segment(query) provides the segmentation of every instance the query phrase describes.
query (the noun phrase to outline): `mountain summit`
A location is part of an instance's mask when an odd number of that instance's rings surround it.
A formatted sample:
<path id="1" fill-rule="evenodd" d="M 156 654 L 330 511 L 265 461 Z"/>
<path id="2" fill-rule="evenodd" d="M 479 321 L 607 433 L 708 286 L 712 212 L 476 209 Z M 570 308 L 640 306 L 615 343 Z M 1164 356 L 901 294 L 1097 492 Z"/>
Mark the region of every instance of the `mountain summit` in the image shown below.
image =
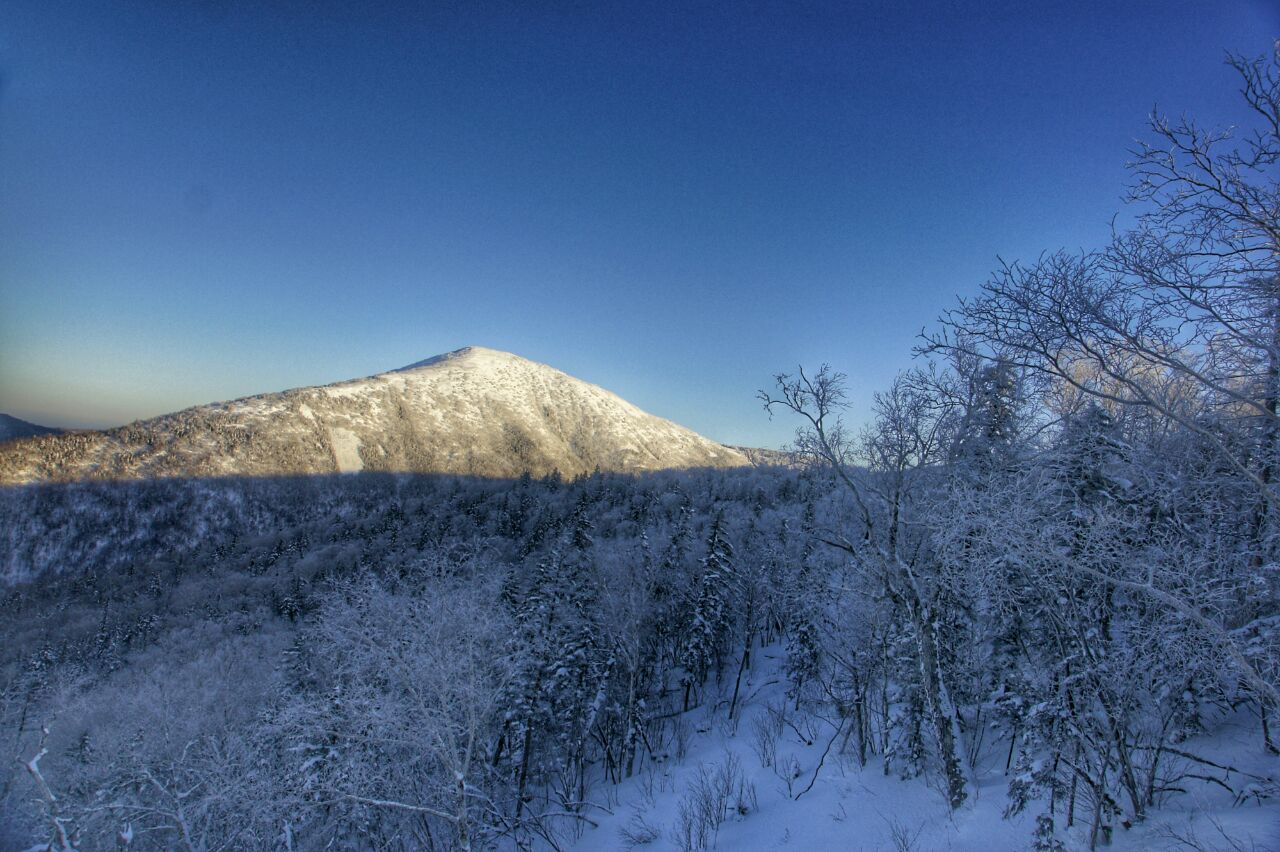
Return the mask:
<path id="1" fill-rule="evenodd" d="M 0 483 L 168 477 L 263 476 L 371 470 L 510 477 L 526 473 L 538 476 L 557 471 L 568 476 L 595 470 L 634 472 L 672 468 L 741 466 L 750 463 L 743 454 L 640 409 L 608 391 L 547 366 L 508 353 L 477 347 L 468 347 L 371 377 L 206 405 L 109 430 L 42 436 L 0 445 Z"/>

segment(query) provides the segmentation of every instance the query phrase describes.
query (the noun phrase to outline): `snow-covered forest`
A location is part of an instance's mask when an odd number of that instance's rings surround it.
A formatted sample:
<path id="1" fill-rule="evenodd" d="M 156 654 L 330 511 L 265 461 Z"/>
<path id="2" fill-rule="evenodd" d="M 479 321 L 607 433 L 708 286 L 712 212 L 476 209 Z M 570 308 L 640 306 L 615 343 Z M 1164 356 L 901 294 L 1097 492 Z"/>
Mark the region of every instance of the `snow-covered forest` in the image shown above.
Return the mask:
<path id="1" fill-rule="evenodd" d="M 5 577 L 0 665 L 0 844 L 6 848 L 323 849 L 815 848 L 1275 849 L 1280 839 L 1280 316 L 1280 56 L 1234 60 L 1256 126 L 1227 133 L 1157 118 L 1133 165 L 1134 222 L 1097 250 L 1002 266 L 978 295 L 950 309 L 860 427 L 843 405 L 849 379 L 830 367 L 783 372 L 761 390 L 762 407 L 798 426 L 791 466 L 509 480 L 398 474 L 64 484 L 9 488 L 0 497 Z"/>

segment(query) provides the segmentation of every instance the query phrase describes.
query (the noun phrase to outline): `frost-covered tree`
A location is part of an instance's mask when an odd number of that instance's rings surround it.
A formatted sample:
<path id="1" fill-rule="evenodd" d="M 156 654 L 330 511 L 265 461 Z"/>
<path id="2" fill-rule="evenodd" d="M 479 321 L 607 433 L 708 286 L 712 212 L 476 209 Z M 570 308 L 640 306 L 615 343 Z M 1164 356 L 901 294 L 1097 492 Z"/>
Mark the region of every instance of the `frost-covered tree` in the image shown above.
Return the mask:
<path id="1" fill-rule="evenodd" d="M 1169 428 L 1189 433 L 1217 452 L 1236 478 L 1253 491 L 1256 565 L 1274 561 L 1273 517 L 1280 503 L 1274 464 L 1280 393 L 1280 287 L 1280 183 L 1274 169 L 1280 153 L 1280 54 L 1255 60 L 1231 57 L 1255 126 L 1227 131 L 1208 130 L 1187 117 L 1177 121 L 1153 114 L 1150 141 L 1142 142 L 1132 166 L 1134 199 L 1143 203 L 1136 226 L 1119 232 L 1105 249 L 1078 255 L 1051 252 L 1034 263 L 1002 266 L 978 296 L 943 315 L 943 330 L 929 341 L 928 350 L 997 358 L 1106 404 L 1153 414 Z M 1148 598 L 1191 621 L 1216 644 L 1264 710 L 1280 704 L 1280 688 L 1244 649 L 1250 627 L 1205 610 L 1198 602 L 1148 578 L 1118 577 L 1080 565 L 1093 579 Z"/>
<path id="2" fill-rule="evenodd" d="M 841 417 L 845 397 L 844 376 L 825 367 L 811 377 L 802 370 L 795 376 L 777 375 L 775 392 L 759 394 L 767 410 L 787 410 L 800 417 L 805 425 L 797 432 L 796 451 L 829 470 L 852 500 L 856 511 L 843 530 L 831 530 L 821 540 L 847 553 L 893 603 L 914 646 L 915 684 L 920 700 L 908 705 L 926 714 L 934 735 L 950 806 L 957 809 L 968 798 L 968 773 L 963 739 L 939 635 L 938 593 L 946 587 L 936 581 L 929 553 L 916 546 L 913 512 L 930 484 L 930 467 L 943 460 L 945 427 L 953 418 L 952 404 L 931 394 L 929 384 L 903 375 L 875 398 L 876 418 L 857 442 L 848 435 Z M 852 463 L 862 459 L 869 470 L 857 470 Z"/>
<path id="3" fill-rule="evenodd" d="M 423 589 L 395 589 L 373 580 L 346 586 L 323 609 L 307 640 L 316 661 L 311 687 L 295 694 L 276 721 L 288 741 L 287 752 L 303 758 L 296 768 L 310 793 L 310 807 L 300 811 L 289 829 L 294 841 L 309 846 L 336 836 L 359 846 L 407 836 L 426 846 L 448 837 L 448 844 L 464 850 L 484 845 L 498 825 L 497 790 L 486 757 L 500 722 L 500 700 L 514 672 L 502 648 L 510 627 L 503 615 L 485 604 L 491 592 L 482 585 L 451 580 Z"/>
<path id="4" fill-rule="evenodd" d="M 726 535 L 724 515 L 722 511 L 717 513 L 712 523 L 706 545 L 707 552 L 701 561 L 701 571 L 685 628 L 680 651 L 680 664 L 684 670 L 684 709 L 688 709 L 692 691 L 704 682 L 712 668 L 719 668 L 729 627 L 732 586 L 734 579 L 734 550 Z"/>

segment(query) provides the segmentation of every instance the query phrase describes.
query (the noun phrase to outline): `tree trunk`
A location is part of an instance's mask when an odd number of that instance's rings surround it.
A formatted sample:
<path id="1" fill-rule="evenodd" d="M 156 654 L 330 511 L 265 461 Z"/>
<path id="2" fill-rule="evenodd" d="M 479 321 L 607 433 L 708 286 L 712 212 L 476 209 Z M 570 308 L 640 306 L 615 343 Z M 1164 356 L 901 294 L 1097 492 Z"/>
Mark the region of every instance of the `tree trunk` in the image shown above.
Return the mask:
<path id="1" fill-rule="evenodd" d="M 921 613 L 919 606 L 909 606 L 918 648 L 917 658 L 928 709 L 938 745 L 946 783 L 948 802 L 952 810 L 958 809 L 967 799 L 966 775 L 960 756 L 959 745 L 961 738 L 954 708 L 941 673 L 935 629 L 927 613 Z"/>
<path id="2" fill-rule="evenodd" d="M 1273 755 L 1280 755 L 1280 750 L 1275 743 L 1272 737 L 1269 725 L 1268 710 L 1268 704 L 1264 701 L 1260 701 L 1260 712 L 1261 726 L 1263 738 L 1264 750 Z"/>
<path id="3" fill-rule="evenodd" d="M 465 784 L 465 778 L 460 772 L 456 777 L 456 794 L 458 798 L 457 811 L 455 822 L 459 843 L 459 848 L 465 852 L 470 852 L 472 845 L 469 823 Z"/>
<path id="4" fill-rule="evenodd" d="M 752 634 L 747 635 L 738 670 L 728 715 L 729 719 L 733 721 L 738 700 L 741 682 L 744 671 L 748 669 L 750 665 L 750 658 L 752 639 Z"/>
<path id="5" fill-rule="evenodd" d="M 528 776 L 532 738 L 532 726 L 526 723 L 526 727 L 523 738 L 521 762 L 518 780 L 516 811 L 515 815 L 517 819 L 521 816 L 523 808 Z"/>

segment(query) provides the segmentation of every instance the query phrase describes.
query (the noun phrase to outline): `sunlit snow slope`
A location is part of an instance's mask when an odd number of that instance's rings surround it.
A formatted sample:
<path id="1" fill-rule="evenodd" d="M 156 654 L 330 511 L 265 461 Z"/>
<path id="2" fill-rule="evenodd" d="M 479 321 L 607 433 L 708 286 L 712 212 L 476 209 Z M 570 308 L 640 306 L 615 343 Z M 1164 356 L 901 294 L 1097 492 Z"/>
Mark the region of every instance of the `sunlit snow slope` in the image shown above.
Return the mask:
<path id="1" fill-rule="evenodd" d="M 741 453 L 643 411 L 610 392 L 543 365 L 504 352 L 470 347 L 387 373 L 326 386 L 303 388 L 199 407 L 109 430 L 36 437 L 0 445 L 0 484 L 91 479 L 247 475 L 256 476 L 362 470 L 448 473 L 490 476 L 542 475 L 555 471 L 568 476 L 595 470 L 631 472 L 672 468 L 741 466 L 749 462 Z"/>

